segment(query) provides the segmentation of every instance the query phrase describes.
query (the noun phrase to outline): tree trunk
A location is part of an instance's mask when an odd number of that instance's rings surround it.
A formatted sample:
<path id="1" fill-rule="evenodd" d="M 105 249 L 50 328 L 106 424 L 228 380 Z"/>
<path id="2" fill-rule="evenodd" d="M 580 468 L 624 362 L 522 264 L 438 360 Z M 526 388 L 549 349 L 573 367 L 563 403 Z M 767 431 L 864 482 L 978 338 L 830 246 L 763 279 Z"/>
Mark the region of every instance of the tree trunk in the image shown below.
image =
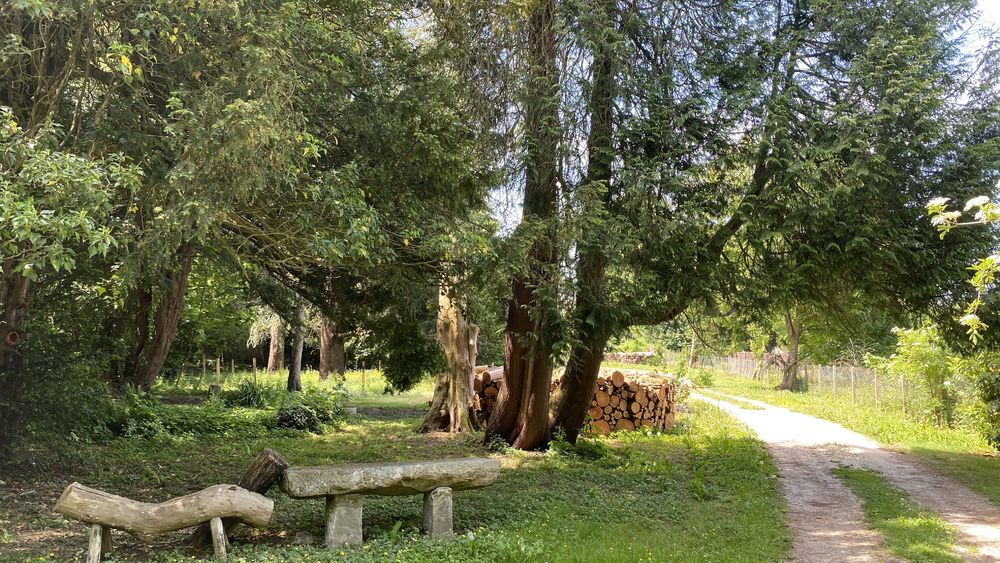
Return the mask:
<path id="1" fill-rule="evenodd" d="M 578 340 L 573 346 L 562 378 L 553 398 L 552 430 L 561 432 L 568 441 L 575 442 L 585 421 L 594 392 L 610 330 L 610 320 L 606 312 L 605 282 L 607 262 L 603 253 L 604 233 L 597 227 L 578 243 L 580 256 L 576 270 L 578 287 L 574 317 Z M 591 126 L 588 137 L 588 168 L 586 185 L 597 193 L 593 199 L 595 215 L 606 213 L 610 200 L 613 161 L 615 152 L 613 141 L 613 116 L 615 93 L 613 46 L 616 41 L 616 19 L 612 0 L 604 0 L 595 4 L 593 48 L 592 83 L 589 105 Z"/>
<path id="2" fill-rule="evenodd" d="M 127 322 L 134 331 L 134 340 L 131 352 L 126 359 L 118 384 L 122 385 L 136 381 L 138 372 L 140 368 L 144 350 L 149 343 L 150 329 L 150 315 L 153 304 L 153 295 L 147 287 L 135 286 L 128 297 Z"/>
<path id="3" fill-rule="evenodd" d="M 802 329 L 802 322 L 799 316 L 787 311 L 784 316 L 788 340 L 788 356 L 787 361 L 784 367 L 782 381 L 777 388 L 784 390 L 801 390 L 801 387 L 798 376 L 799 350 L 799 345 Z"/>
<path id="4" fill-rule="evenodd" d="M 275 372 L 283 370 L 284 366 L 284 349 L 285 329 L 283 324 L 279 319 L 271 326 L 270 333 L 269 352 L 267 370 L 270 372 Z"/>
<path id="5" fill-rule="evenodd" d="M 269 448 L 265 448 L 258 455 L 251 464 L 244 472 L 236 485 L 249 491 L 264 495 L 279 481 L 289 465 L 287 461 L 275 451 Z M 210 525 L 206 522 L 198 526 L 192 534 L 189 541 L 193 547 L 206 547 L 212 544 Z M 239 520 L 234 518 L 224 518 L 223 523 L 225 531 L 230 534 Z"/>
<path id="6" fill-rule="evenodd" d="M 546 446 L 549 439 L 549 401 L 552 367 L 551 358 L 555 327 L 549 326 L 554 315 L 543 301 L 543 292 L 551 286 L 557 269 L 556 232 L 558 190 L 557 177 L 560 139 L 558 44 L 554 30 L 555 0 L 535 0 L 528 13 L 527 84 L 524 107 L 525 178 L 522 226 L 539 226 L 541 230 L 532 243 L 526 272 L 516 274 L 512 281 L 512 296 L 509 303 L 505 339 L 505 381 L 487 429 L 486 441 L 498 436 L 518 449 L 538 449 Z"/>
<path id="7" fill-rule="evenodd" d="M 330 372 L 334 372 L 343 377 L 346 371 L 345 345 L 343 335 L 338 332 L 336 324 L 327 317 L 323 316 L 320 329 L 320 340 L 319 379 L 325 381 L 328 377 Z"/>
<path id="8" fill-rule="evenodd" d="M 27 314 L 29 293 L 31 283 L 29 278 L 14 272 L 15 264 L 12 260 L 6 260 L 0 273 L 0 343 L 0 401 L 0 460 L 10 457 L 16 436 L 22 390 L 26 384 L 22 358 L 26 337 L 23 324 Z"/>
<path id="9" fill-rule="evenodd" d="M 302 390 L 301 377 L 301 363 L 304 345 L 305 319 L 305 308 L 303 304 L 298 306 L 296 323 L 293 329 L 293 348 L 291 361 L 288 372 L 287 391 L 292 392 L 297 392 Z"/>
<path id="10" fill-rule="evenodd" d="M 437 335 L 448 361 L 448 371 L 438 375 L 430 409 L 418 432 L 470 432 L 479 428 L 473 405 L 473 381 L 475 370 L 479 329 L 476 325 L 468 323 L 459 307 L 443 286 L 439 298 L 439 309 L 437 321 Z"/>
<path id="11" fill-rule="evenodd" d="M 193 264 L 194 250 L 190 244 L 185 243 L 179 248 L 177 269 L 165 275 L 166 291 L 161 297 L 154 319 L 152 339 L 143 351 L 143 359 L 135 374 L 134 383 L 143 390 L 150 390 L 164 365 L 177 332 L 178 325 L 182 311 L 188 278 Z"/>

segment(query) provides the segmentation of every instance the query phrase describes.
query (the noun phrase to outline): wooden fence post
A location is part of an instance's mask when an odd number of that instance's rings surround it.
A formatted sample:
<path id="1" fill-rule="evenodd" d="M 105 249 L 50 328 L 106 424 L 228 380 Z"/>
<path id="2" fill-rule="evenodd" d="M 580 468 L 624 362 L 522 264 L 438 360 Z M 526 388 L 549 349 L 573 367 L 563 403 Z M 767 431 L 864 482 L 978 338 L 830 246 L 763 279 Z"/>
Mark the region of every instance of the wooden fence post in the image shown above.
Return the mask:
<path id="1" fill-rule="evenodd" d="M 834 400 L 837 400 L 838 396 L 838 382 L 837 365 L 832 366 L 833 376 L 833 388 Z"/>
<path id="2" fill-rule="evenodd" d="M 901 399 L 902 403 L 902 409 L 905 415 L 907 411 L 906 391 L 905 380 L 903 376 L 900 376 Z"/>
<path id="3" fill-rule="evenodd" d="M 875 392 L 875 404 L 877 410 L 880 402 L 879 385 L 877 371 L 873 371 L 874 384 Z"/>
<path id="4" fill-rule="evenodd" d="M 850 370 L 851 392 L 852 404 L 856 404 L 856 375 L 855 368 L 851 365 Z"/>

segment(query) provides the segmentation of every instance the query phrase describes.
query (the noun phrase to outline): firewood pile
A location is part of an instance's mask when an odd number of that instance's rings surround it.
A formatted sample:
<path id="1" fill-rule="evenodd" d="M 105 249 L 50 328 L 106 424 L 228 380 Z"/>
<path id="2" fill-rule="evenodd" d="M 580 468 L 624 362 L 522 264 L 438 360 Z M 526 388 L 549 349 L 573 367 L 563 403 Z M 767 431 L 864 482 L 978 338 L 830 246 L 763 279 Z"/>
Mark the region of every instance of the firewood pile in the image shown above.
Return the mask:
<path id="1" fill-rule="evenodd" d="M 479 416 L 481 422 L 485 423 L 489 418 L 495 407 L 497 399 L 503 379 L 504 371 L 503 367 L 476 366 L 476 375 L 473 383 L 474 397 L 474 407 Z"/>
<path id="2" fill-rule="evenodd" d="M 655 352 L 650 351 L 646 352 L 609 352 L 605 354 L 605 360 L 619 362 L 629 364 L 640 364 L 648 361 L 655 356 Z"/>
<path id="3" fill-rule="evenodd" d="M 674 426 L 676 394 L 676 384 L 672 378 L 645 372 L 625 372 L 617 370 L 609 373 L 604 371 L 598 378 L 594 394 L 589 407 L 590 429 L 595 433 L 606 435 L 615 430 L 633 430 L 643 427 L 663 429 Z M 474 383 L 475 407 L 482 421 L 487 421 L 495 408 L 496 400 L 503 382 L 503 367 L 487 368 L 478 369 Z M 552 392 L 559 386 L 559 379 L 555 378 L 551 387 Z"/>

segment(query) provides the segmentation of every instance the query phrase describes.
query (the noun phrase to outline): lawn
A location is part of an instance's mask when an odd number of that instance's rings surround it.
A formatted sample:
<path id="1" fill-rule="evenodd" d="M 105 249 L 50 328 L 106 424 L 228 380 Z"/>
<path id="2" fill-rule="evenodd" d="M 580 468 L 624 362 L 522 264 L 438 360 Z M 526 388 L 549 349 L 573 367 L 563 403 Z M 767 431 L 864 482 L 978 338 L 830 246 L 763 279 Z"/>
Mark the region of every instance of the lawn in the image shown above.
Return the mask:
<path id="1" fill-rule="evenodd" d="M 1000 458 L 979 433 L 970 428 L 943 428 L 915 421 L 898 409 L 878 409 L 872 404 L 852 404 L 847 394 L 835 400 L 830 394 L 798 393 L 776 390 L 766 383 L 738 376 L 716 374 L 711 389 L 765 402 L 836 422 L 850 429 L 870 437 L 890 448 L 911 453 L 928 463 L 936 471 L 952 477 L 994 501 L 1000 504 L 1000 480 L 995 479 L 1000 472 Z"/>
<path id="2" fill-rule="evenodd" d="M 62 488 L 72 480 L 141 500 L 160 501 L 221 482 L 234 482 L 258 450 L 273 447 L 295 465 L 490 455 L 502 460 L 504 470 L 494 487 L 455 493 L 455 541 L 431 541 L 420 534 L 421 497 L 366 497 L 364 517 L 365 546 L 329 551 L 317 546 L 290 545 L 300 531 L 322 540 L 323 502 L 292 500 L 276 489 L 269 494 L 277 501 L 271 524 L 266 530 L 239 530 L 231 555 L 236 561 L 595 561 L 782 561 L 790 550 L 782 499 L 776 487 L 775 470 L 761 444 L 746 429 L 715 408 L 695 402 L 670 433 L 634 433 L 590 441 L 577 449 L 560 443 L 546 454 L 487 450 L 480 435 L 420 435 L 413 432 L 431 391 L 429 385 L 402 395 L 381 395 L 381 378 L 368 371 L 362 394 L 359 373 L 348 376 L 347 387 L 356 391 L 347 404 L 358 404 L 360 413 L 318 435 L 303 431 L 264 429 L 251 423 L 244 432 L 237 426 L 221 435 L 197 434 L 159 436 L 151 439 L 121 437 L 99 444 L 53 442 L 32 444 L 22 465 L 0 469 L 0 560 L 67 560 L 81 557 L 86 541 L 85 526 L 50 513 Z M 184 544 L 187 532 L 170 533 L 149 546 L 116 531 L 115 560 L 199 560 L 208 554 L 190 552 Z M 183 381 L 157 390 L 167 396 L 193 402 L 205 392 Z M 196 417 L 205 404 L 173 404 L 160 407 Z M 251 409 L 227 409 L 235 417 L 261 417 Z M 305 385 L 318 385 L 314 373 L 307 373 Z"/>

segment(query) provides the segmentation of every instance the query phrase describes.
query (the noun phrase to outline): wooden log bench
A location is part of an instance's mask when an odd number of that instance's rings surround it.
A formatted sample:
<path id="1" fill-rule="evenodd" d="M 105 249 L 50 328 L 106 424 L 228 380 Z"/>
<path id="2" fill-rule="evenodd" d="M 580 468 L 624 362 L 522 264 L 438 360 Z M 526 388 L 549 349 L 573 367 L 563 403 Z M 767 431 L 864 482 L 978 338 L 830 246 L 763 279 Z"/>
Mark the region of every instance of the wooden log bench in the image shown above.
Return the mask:
<path id="1" fill-rule="evenodd" d="M 87 563 L 98 563 L 111 548 L 110 529 L 119 529 L 148 540 L 164 533 L 209 522 L 216 559 L 225 561 L 227 556 L 227 541 L 222 518 L 233 518 L 255 527 L 263 527 L 268 524 L 273 510 L 273 500 L 235 485 L 216 485 L 197 492 L 160 503 L 144 503 L 84 486 L 74 482 L 67 487 L 55 505 L 54 512 L 91 525 Z"/>
<path id="2" fill-rule="evenodd" d="M 281 483 L 282 490 L 291 497 L 301 499 L 326 498 L 326 519 L 325 544 L 328 548 L 362 543 L 362 501 L 364 495 L 391 496 L 423 494 L 423 527 L 432 537 L 447 538 L 453 536 L 452 491 L 485 487 L 494 483 L 500 474 L 500 461 L 481 457 L 443 460 L 291 467 L 286 470 Z"/>

